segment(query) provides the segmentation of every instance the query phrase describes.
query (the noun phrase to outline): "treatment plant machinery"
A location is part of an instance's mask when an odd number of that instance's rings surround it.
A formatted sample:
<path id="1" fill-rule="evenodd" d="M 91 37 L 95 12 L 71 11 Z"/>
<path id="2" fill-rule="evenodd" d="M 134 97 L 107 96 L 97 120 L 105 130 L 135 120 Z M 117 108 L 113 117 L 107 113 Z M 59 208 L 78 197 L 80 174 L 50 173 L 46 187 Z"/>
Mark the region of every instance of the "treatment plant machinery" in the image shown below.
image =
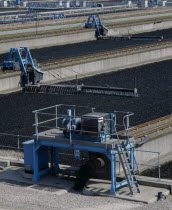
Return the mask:
<path id="1" fill-rule="evenodd" d="M 101 86 L 90 86 L 82 84 L 78 84 L 77 78 L 76 80 L 76 84 L 52 84 L 40 83 L 43 78 L 44 72 L 42 71 L 38 68 L 38 64 L 36 60 L 32 58 L 29 48 L 25 47 L 21 47 L 19 48 L 11 48 L 6 61 L 3 62 L 1 69 L 3 71 L 11 70 L 16 71 L 21 71 L 20 82 L 19 82 L 21 87 L 23 87 L 23 91 L 27 93 L 38 93 L 57 94 L 62 95 L 85 94 L 95 94 L 121 96 L 138 97 L 138 95 L 137 88 L 121 88 L 117 87 Z M 50 72 L 45 72 L 48 73 Z"/>
<path id="2" fill-rule="evenodd" d="M 19 48 L 11 48 L 9 53 L 8 56 L 7 60 L 3 62 L 2 67 L 1 66 L 2 71 L 11 70 L 17 71 L 21 71 L 20 84 L 23 88 L 26 85 L 34 84 L 38 84 L 43 78 L 43 73 L 38 67 L 37 61 L 34 59 L 32 59 L 29 48 L 25 47 L 21 47 Z"/>
<path id="3" fill-rule="evenodd" d="M 127 185 L 132 196 L 135 192 L 140 194 L 140 190 L 135 175 L 135 167 L 136 161 L 134 155 L 134 138 L 129 135 L 130 123 L 129 124 L 130 118 L 134 113 L 126 112 L 118 112 L 106 113 L 96 112 L 94 107 L 81 106 L 60 104 L 34 111 L 35 117 L 35 122 L 33 126 L 35 127 L 35 132 L 33 139 L 24 143 L 24 168 L 26 173 L 33 173 L 33 181 L 38 181 L 42 175 L 49 173 L 51 171 L 56 175 L 60 173 L 60 167 L 58 161 L 58 152 L 59 148 L 64 148 L 73 150 L 76 158 L 80 156 L 80 151 L 87 151 L 90 157 L 86 164 L 82 165 L 76 178 L 74 189 L 78 190 L 82 190 L 86 183 L 93 175 L 96 170 L 101 168 L 105 168 L 110 170 L 111 187 L 110 188 L 109 193 L 116 194 L 117 190 Z M 117 161 L 120 161 L 123 170 L 124 178 L 117 182 Z M 50 168 L 49 165 L 48 147 L 52 147 L 51 166 Z M 121 129 L 125 131 L 125 135 L 120 135 L 119 132 Z M 120 116 L 120 120 L 118 120 L 118 116 Z M 41 115 L 44 118 L 41 120 Z"/>
<path id="4" fill-rule="evenodd" d="M 110 35 L 108 34 L 109 30 L 103 23 L 99 15 L 89 15 L 88 18 L 87 22 L 85 24 L 85 28 L 95 28 L 95 36 L 97 40 L 106 40 L 108 39 L 120 41 L 121 40 L 156 40 L 161 41 L 163 40 L 163 36 L 146 36 L 132 35 L 130 34 L 126 35 L 114 34 Z M 112 30 L 110 31 L 112 32 Z"/>

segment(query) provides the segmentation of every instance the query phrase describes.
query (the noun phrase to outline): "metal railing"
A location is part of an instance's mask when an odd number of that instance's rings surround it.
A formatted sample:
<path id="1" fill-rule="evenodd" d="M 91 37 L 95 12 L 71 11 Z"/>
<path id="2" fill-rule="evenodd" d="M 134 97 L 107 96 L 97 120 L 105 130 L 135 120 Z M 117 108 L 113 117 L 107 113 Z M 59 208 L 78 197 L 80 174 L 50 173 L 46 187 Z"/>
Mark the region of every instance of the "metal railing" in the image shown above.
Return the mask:
<path id="1" fill-rule="evenodd" d="M 140 150 L 136 149 L 135 152 L 138 152 L 136 151 L 141 152 L 156 154 L 157 156 L 157 161 L 154 162 L 157 162 L 157 165 L 153 164 L 147 164 L 146 162 L 148 161 L 145 160 L 145 163 L 140 163 L 137 162 L 136 164 L 139 166 L 144 166 L 148 167 L 152 169 L 153 168 L 158 168 L 158 177 L 160 180 L 161 176 L 161 172 L 160 157 L 160 152 L 149 151 L 145 150 Z M 154 159 L 156 158 L 151 158 Z"/>
<path id="2" fill-rule="evenodd" d="M 7 150 L 7 149 L 16 151 L 17 153 L 17 159 L 19 159 L 19 153 L 24 150 L 23 149 L 22 143 L 27 140 L 33 139 L 33 137 L 29 136 L 22 135 L 18 135 L 5 133 L 0 132 L 0 148 L 3 149 Z"/>
<path id="3" fill-rule="evenodd" d="M 33 125 L 35 128 L 36 140 L 40 139 L 39 138 L 39 134 L 40 130 L 41 127 L 41 131 L 55 129 L 54 135 L 53 133 L 52 136 L 62 132 L 65 131 L 69 134 L 69 141 L 71 145 L 72 143 L 72 137 L 74 132 L 81 132 L 87 134 L 91 136 L 101 137 L 104 135 L 103 143 L 104 142 L 105 143 L 105 147 L 107 150 L 107 141 L 111 138 L 115 138 L 120 139 L 121 136 L 123 136 L 123 140 L 126 136 L 126 140 L 130 140 L 129 132 L 128 131 L 130 128 L 129 121 L 129 117 L 133 115 L 133 113 L 128 112 L 116 111 L 112 112 L 114 113 L 106 113 L 109 114 L 114 114 L 114 119 L 106 119 L 102 118 L 102 128 L 98 130 L 98 126 L 96 131 L 93 131 L 91 126 L 89 123 L 90 130 L 84 130 L 75 128 L 74 129 L 72 124 L 73 120 L 78 119 L 84 119 L 88 118 L 89 120 L 93 120 L 97 119 L 98 120 L 97 116 L 90 116 L 86 117 L 83 115 L 77 115 L 78 108 L 84 110 L 83 114 L 88 114 L 89 112 L 94 113 L 95 109 L 94 107 L 82 106 L 70 105 L 62 104 L 58 104 L 60 105 L 56 105 L 37 110 L 33 111 L 33 112 L 35 116 L 35 122 Z M 122 115 L 122 120 L 123 125 L 121 124 L 117 124 L 117 113 L 123 114 Z M 120 129 L 125 129 L 125 134 L 123 135 L 118 135 L 118 132 L 116 126 L 120 127 Z M 63 125 L 62 122 L 63 119 L 68 119 L 68 126 Z M 62 113 L 58 110 L 62 108 L 64 108 L 63 113 Z M 112 143 L 112 148 L 115 148 L 115 141 L 113 145 Z M 43 120 L 40 120 L 41 116 L 43 116 Z M 90 110 L 87 113 L 86 110 Z M 106 125 L 110 125 L 109 127 Z M 105 131 L 110 131 L 108 132 Z"/>

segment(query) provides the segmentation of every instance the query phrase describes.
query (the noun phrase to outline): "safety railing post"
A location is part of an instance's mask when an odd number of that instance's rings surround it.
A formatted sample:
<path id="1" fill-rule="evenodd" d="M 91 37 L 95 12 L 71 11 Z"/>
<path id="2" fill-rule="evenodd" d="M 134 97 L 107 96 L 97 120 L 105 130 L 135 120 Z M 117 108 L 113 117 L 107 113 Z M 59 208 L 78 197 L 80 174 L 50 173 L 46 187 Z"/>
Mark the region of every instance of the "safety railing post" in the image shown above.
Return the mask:
<path id="1" fill-rule="evenodd" d="M 38 141 L 38 113 L 39 112 L 35 111 L 35 131 L 37 139 Z"/>
<path id="2" fill-rule="evenodd" d="M 158 151 L 158 177 L 160 181 L 160 177 L 161 175 L 160 172 L 161 174 L 160 167 L 160 153 Z"/>
<path id="3" fill-rule="evenodd" d="M 107 149 L 107 138 L 106 135 L 108 134 L 105 134 L 105 149 Z"/>
<path id="4" fill-rule="evenodd" d="M 94 112 L 95 110 L 95 108 L 93 106 L 91 109 L 91 112 Z"/>
<path id="5" fill-rule="evenodd" d="M 73 114 L 75 119 L 76 113 L 76 109 L 74 104 L 74 113 Z"/>

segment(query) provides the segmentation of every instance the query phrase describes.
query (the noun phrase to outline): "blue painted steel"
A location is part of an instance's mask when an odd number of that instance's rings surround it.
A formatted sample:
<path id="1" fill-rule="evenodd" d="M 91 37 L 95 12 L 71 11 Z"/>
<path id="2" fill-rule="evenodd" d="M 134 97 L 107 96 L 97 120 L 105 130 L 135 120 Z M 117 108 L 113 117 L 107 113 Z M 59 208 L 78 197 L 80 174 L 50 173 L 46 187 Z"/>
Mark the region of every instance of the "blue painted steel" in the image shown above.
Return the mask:
<path id="1" fill-rule="evenodd" d="M 76 150 L 80 150 L 93 152 L 97 152 L 102 153 L 107 155 L 111 162 L 111 183 L 110 194 L 115 194 L 117 190 L 118 189 L 123 186 L 127 185 L 127 181 L 125 180 L 122 181 L 118 183 L 116 181 L 116 161 L 117 151 L 114 149 L 107 150 L 106 148 L 94 147 L 82 145 L 78 145 L 67 143 L 63 143 L 47 141 L 43 141 L 39 140 L 40 141 L 34 140 L 33 154 L 34 162 L 34 172 L 33 181 L 35 181 L 35 182 L 39 180 L 41 176 L 49 172 L 51 170 L 47 169 L 39 171 L 39 158 L 38 154 L 39 148 L 43 145 L 48 147 L 49 146 L 53 147 L 54 149 L 54 170 L 56 174 L 59 172 L 58 157 L 58 148 L 66 148 Z M 134 167 L 133 156 L 134 158 L 134 148 L 132 144 L 130 142 L 127 147 L 127 148 L 131 148 L 132 145 L 132 148 L 130 154 L 131 160 Z"/>
<path id="2" fill-rule="evenodd" d="M 87 22 L 85 24 L 85 28 L 96 28 L 96 30 L 95 34 L 96 38 L 98 38 L 105 35 L 107 33 L 108 29 L 103 23 L 101 20 L 100 16 L 98 15 L 90 15 L 88 18 Z"/>
<path id="3" fill-rule="evenodd" d="M 104 142 L 109 140 L 110 139 L 110 135 L 107 134 L 110 134 L 103 131 L 100 133 L 100 136 L 84 136 L 82 131 L 78 134 L 73 134 L 71 135 L 72 139 L 87 141 L 98 142 Z M 69 135 L 70 134 L 64 134 L 65 139 L 66 138 L 70 138 Z"/>
<path id="4" fill-rule="evenodd" d="M 99 147 L 94 147 L 82 145 L 78 145 L 72 144 L 63 143 L 48 141 L 44 141 L 41 140 L 37 141 L 37 146 L 39 147 L 41 145 L 49 146 L 53 147 L 64 148 L 76 150 L 82 150 L 86 151 L 97 152 L 105 154 L 109 154 L 109 152 L 111 152 L 111 150 L 109 151 L 106 150 L 106 148 L 102 147 L 103 148 Z M 117 151 L 113 150 L 112 149 L 112 154 L 115 154 L 113 153 Z"/>
<path id="5" fill-rule="evenodd" d="M 110 157 L 111 163 L 111 187 L 110 192 L 111 194 L 115 194 L 116 190 L 116 155 L 112 154 L 111 155 L 111 159 Z"/>
<path id="6" fill-rule="evenodd" d="M 87 22 L 85 24 L 85 28 L 95 28 L 99 25 L 103 25 L 103 24 L 99 15 L 89 15 Z"/>
<path id="7" fill-rule="evenodd" d="M 45 168 L 47 169 L 44 169 L 40 171 L 39 172 L 39 179 L 40 177 L 41 176 L 47 174 L 50 172 L 50 168 Z"/>
<path id="8" fill-rule="evenodd" d="M 60 170 L 58 162 L 58 148 L 56 147 L 52 148 L 54 149 L 54 174 L 57 175 L 58 174 Z"/>
<path id="9" fill-rule="evenodd" d="M 127 181 L 128 180 L 124 180 L 116 184 L 116 190 L 128 184 Z"/>
<path id="10" fill-rule="evenodd" d="M 20 5 L 20 0 L 16 0 L 16 5 Z"/>
<path id="11" fill-rule="evenodd" d="M 32 181 L 36 182 L 40 180 L 40 176 L 38 164 L 38 145 L 39 147 L 41 146 L 37 144 L 36 140 L 34 140 L 33 151 L 33 159 L 34 165 L 33 170 L 34 168 L 34 172 L 33 176 Z"/>
<path id="12" fill-rule="evenodd" d="M 159 1 L 160 0 L 154 0 L 154 4 L 157 5 L 158 5 Z"/>
<path id="13" fill-rule="evenodd" d="M 33 157 L 33 152 L 34 140 L 29 140 L 31 141 L 27 141 L 23 143 L 24 147 L 24 167 L 25 171 L 29 172 L 33 172 L 34 165 L 33 162 L 34 162 Z M 39 170 L 46 168 L 48 168 L 48 148 L 45 146 L 41 146 L 38 151 L 38 166 Z"/>
<path id="14" fill-rule="evenodd" d="M 31 65 L 34 70 L 34 77 L 36 73 L 39 74 L 43 74 L 43 72 L 39 69 L 35 65 L 33 61 L 32 57 L 30 53 L 29 48 L 25 47 L 21 47 L 19 48 L 11 48 L 9 53 L 8 56 L 7 61 L 4 61 L 2 68 L 5 69 L 11 68 L 14 69 L 14 67 L 15 63 L 19 63 L 20 67 L 19 69 L 15 69 L 18 70 L 20 70 L 20 68 L 24 76 L 25 80 L 25 84 L 29 84 L 31 82 L 29 78 L 29 76 L 27 70 L 27 65 Z M 22 53 L 24 50 L 25 54 L 23 56 Z M 13 57 L 14 55 L 15 53 L 15 57 Z M 34 82 L 33 80 L 32 82 Z M 34 81 L 34 78 L 33 79 Z"/>

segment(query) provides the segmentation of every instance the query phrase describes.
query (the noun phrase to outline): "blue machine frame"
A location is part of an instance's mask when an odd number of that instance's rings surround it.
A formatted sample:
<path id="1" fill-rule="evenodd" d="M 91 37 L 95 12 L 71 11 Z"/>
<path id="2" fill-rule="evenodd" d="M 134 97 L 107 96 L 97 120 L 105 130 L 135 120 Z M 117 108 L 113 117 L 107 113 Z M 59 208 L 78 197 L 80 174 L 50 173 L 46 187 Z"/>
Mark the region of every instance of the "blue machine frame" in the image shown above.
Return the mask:
<path id="1" fill-rule="evenodd" d="M 87 22 L 85 24 L 85 28 L 94 28 L 98 26 L 98 25 L 102 25 L 103 24 L 99 15 L 89 15 Z"/>
<path id="2" fill-rule="evenodd" d="M 34 134 L 33 157 L 33 166 L 34 172 L 33 177 L 33 181 L 36 182 L 40 179 L 41 176 L 48 173 L 52 169 L 48 168 L 40 171 L 39 168 L 39 149 L 41 146 L 52 147 L 54 151 L 54 155 L 53 157 L 54 161 L 54 165 L 53 167 L 55 174 L 58 174 L 60 170 L 59 166 L 58 155 L 58 148 L 64 148 L 74 150 L 78 150 L 105 154 L 109 158 L 111 165 L 111 183 L 110 194 L 115 194 L 118 189 L 126 185 L 135 181 L 132 176 L 128 179 L 126 179 L 120 182 L 116 182 L 116 161 L 118 154 L 123 152 L 126 148 L 129 155 L 129 159 L 133 172 L 134 170 L 135 161 L 134 152 L 134 148 L 133 141 L 130 141 L 132 137 L 127 138 L 125 145 L 125 149 L 120 143 L 120 147 L 116 147 L 118 143 L 117 138 L 119 141 L 119 136 L 115 127 L 114 131 L 117 139 L 112 138 L 112 144 L 110 139 L 106 142 L 98 142 L 100 143 L 87 141 L 81 139 L 79 140 L 71 139 L 72 135 L 71 131 L 71 127 L 69 128 L 70 134 L 70 139 L 64 137 L 63 132 L 59 129 L 57 120 L 66 117 L 58 112 L 58 108 L 62 106 L 67 106 L 67 107 L 71 106 L 74 110 L 73 116 L 76 117 L 75 109 L 75 105 L 65 105 L 59 104 L 61 105 L 57 105 L 39 110 L 34 111 L 35 117 L 35 130 L 36 134 Z M 48 114 L 48 109 L 55 109 L 55 114 L 49 113 L 53 118 L 46 121 L 40 122 L 38 120 L 38 115 L 44 115 Z M 123 119 L 124 128 L 128 137 L 129 125 L 129 118 L 133 113 L 127 112 Z M 39 126 L 44 128 L 47 127 L 42 124 L 53 121 L 55 120 L 55 126 L 52 130 L 48 125 L 49 129 L 43 132 L 38 131 Z M 116 119 L 114 119 L 114 128 L 116 125 Z M 70 113 L 68 116 L 71 117 L 70 120 L 72 120 L 72 117 Z M 91 108 L 94 114 L 94 108 Z M 124 138 L 121 138 L 121 141 L 124 141 Z M 109 142 L 109 146 L 106 143 Z M 57 132 L 61 132 L 60 134 Z"/>
<path id="3" fill-rule="evenodd" d="M 54 171 L 57 175 L 58 174 L 60 170 L 58 160 L 58 148 L 64 148 L 68 149 L 85 151 L 102 153 L 106 155 L 109 159 L 111 163 L 111 183 L 110 194 L 115 194 L 119 188 L 123 187 L 123 186 L 127 185 L 127 180 L 124 180 L 118 183 L 117 184 L 116 177 L 116 163 L 117 151 L 114 149 L 107 151 L 107 149 L 103 148 L 98 148 L 81 145 L 74 145 L 63 143 L 52 142 L 39 140 L 34 140 L 34 150 L 33 154 L 34 162 L 34 172 L 33 179 L 31 179 L 35 182 L 39 181 L 41 176 L 48 173 L 51 169 L 50 168 L 39 171 L 39 166 L 38 168 L 39 163 L 38 154 L 38 149 L 42 146 L 49 146 L 54 148 Z M 131 152 L 130 153 L 130 157 L 132 164 L 133 170 L 134 168 L 134 146 L 130 144 L 128 144 L 128 148 Z M 129 180 L 132 181 L 134 180 Z"/>
<path id="4" fill-rule="evenodd" d="M 17 70 L 21 70 L 23 75 L 24 75 L 24 85 L 26 84 L 30 84 L 31 82 L 34 84 L 38 83 L 43 77 L 43 72 L 38 68 L 37 67 L 34 62 L 30 53 L 30 52 L 29 48 L 25 47 L 22 47 L 18 48 L 11 48 L 9 54 L 8 52 L 8 57 L 6 61 L 3 62 L 3 64 L 2 68 L 5 69 L 10 69 Z M 32 81 L 29 77 L 29 74 L 27 68 L 29 64 L 32 68 L 34 73 L 34 76 L 32 77 Z M 17 62 L 19 65 L 20 66 L 16 69 L 14 67 Z M 14 60 L 13 56 L 14 52 L 16 54 L 15 59 L 17 60 Z M 24 50 L 25 54 L 23 56 L 22 53 Z"/>
<path id="5" fill-rule="evenodd" d="M 87 22 L 85 24 L 85 28 L 96 28 L 96 32 L 95 34 L 96 38 L 100 38 L 98 37 L 103 36 L 108 32 L 108 29 L 103 23 L 101 20 L 100 16 L 98 15 L 89 15 Z"/>

